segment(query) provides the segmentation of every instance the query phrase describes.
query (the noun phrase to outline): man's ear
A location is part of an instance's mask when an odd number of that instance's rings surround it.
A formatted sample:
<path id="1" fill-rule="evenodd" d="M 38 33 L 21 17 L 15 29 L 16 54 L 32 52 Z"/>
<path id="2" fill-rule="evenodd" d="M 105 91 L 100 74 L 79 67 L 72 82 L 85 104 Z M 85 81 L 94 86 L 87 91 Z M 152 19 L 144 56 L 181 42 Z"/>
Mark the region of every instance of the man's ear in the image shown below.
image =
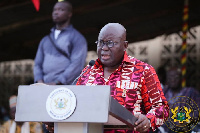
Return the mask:
<path id="1" fill-rule="evenodd" d="M 124 52 L 128 47 L 128 41 L 124 41 L 124 49 L 125 47 Z"/>

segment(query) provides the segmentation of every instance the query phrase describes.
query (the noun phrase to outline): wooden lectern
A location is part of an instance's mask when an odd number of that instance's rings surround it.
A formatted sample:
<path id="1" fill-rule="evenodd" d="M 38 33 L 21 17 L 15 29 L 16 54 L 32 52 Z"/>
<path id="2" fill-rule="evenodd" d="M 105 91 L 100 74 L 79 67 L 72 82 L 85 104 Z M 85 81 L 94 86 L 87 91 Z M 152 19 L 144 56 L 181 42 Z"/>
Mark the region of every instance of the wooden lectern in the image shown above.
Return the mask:
<path id="1" fill-rule="evenodd" d="M 54 132 L 57 133 L 103 133 L 103 128 L 131 128 L 134 124 L 137 118 L 133 116 L 131 112 L 130 112 L 110 96 L 110 86 L 101 85 L 95 86 L 86 86 L 64 85 L 20 85 L 18 89 L 17 107 L 16 110 L 15 120 L 23 122 L 27 121 L 40 122 L 54 122 Z M 63 87 L 69 89 L 75 94 L 76 98 L 76 107 L 72 115 L 67 118 L 63 120 L 58 120 L 53 118 L 48 115 L 46 108 L 46 101 L 48 97 L 51 92 L 59 87 Z"/>

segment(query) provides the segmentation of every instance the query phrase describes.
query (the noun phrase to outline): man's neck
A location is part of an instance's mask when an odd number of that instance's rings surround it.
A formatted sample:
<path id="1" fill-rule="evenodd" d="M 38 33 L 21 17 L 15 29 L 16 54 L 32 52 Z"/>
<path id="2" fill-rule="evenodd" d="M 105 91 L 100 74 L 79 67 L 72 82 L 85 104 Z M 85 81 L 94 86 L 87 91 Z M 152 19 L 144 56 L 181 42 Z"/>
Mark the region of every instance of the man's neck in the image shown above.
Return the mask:
<path id="1" fill-rule="evenodd" d="M 174 92 L 172 93 L 179 93 L 182 88 L 180 87 L 176 88 L 172 88 L 170 89 Z"/>
<path id="2" fill-rule="evenodd" d="M 66 21 L 68 22 L 58 24 L 57 22 L 56 27 L 57 30 L 62 30 L 64 28 L 69 26 L 70 25 L 70 21 Z"/>
<path id="3" fill-rule="evenodd" d="M 115 71 L 116 71 L 116 70 L 119 66 L 120 65 L 113 67 L 104 67 L 104 78 L 108 79 L 109 76 Z"/>

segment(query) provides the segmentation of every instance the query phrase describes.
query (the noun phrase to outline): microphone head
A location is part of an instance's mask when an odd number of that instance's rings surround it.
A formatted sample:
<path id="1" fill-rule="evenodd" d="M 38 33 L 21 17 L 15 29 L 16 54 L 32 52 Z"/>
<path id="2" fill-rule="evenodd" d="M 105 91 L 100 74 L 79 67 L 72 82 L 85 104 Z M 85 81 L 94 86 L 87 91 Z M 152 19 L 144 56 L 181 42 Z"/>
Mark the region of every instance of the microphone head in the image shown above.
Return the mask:
<path id="1" fill-rule="evenodd" d="M 89 63 L 90 66 L 93 66 L 95 63 L 94 59 L 93 61 L 92 59 Z"/>

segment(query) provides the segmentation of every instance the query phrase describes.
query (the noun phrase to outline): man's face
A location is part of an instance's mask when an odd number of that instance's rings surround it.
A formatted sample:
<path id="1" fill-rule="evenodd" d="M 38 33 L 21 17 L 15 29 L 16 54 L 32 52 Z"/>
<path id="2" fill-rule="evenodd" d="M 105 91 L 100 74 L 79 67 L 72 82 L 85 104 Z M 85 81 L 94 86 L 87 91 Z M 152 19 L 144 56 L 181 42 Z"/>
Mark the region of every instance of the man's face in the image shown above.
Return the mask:
<path id="1" fill-rule="evenodd" d="M 114 67 L 120 65 L 123 58 L 124 52 L 127 46 L 124 41 L 125 41 L 119 32 L 117 32 L 112 28 L 108 28 L 101 33 L 100 33 L 98 41 L 101 41 L 106 42 L 111 41 L 115 43 L 113 47 L 109 48 L 106 44 L 101 47 L 98 47 L 97 45 L 97 51 L 98 57 L 102 63 L 103 63 L 104 67 Z"/>
<path id="2" fill-rule="evenodd" d="M 58 23 L 58 24 L 61 23 L 61 24 L 66 22 L 71 18 L 72 14 L 70 10 L 69 11 L 69 7 L 68 3 L 64 2 L 57 2 L 54 7 L 53 9 L 52 16 L 53 22 Z"/>
<path id="3" fill-rule="evenodd" d="M 174 69 L 173 70 L 169 70 L 167 74 L 167 83 L 170 88 L 175 90 L 180 89 L 181 85 L 181 74 L 178 70 Z"/>

